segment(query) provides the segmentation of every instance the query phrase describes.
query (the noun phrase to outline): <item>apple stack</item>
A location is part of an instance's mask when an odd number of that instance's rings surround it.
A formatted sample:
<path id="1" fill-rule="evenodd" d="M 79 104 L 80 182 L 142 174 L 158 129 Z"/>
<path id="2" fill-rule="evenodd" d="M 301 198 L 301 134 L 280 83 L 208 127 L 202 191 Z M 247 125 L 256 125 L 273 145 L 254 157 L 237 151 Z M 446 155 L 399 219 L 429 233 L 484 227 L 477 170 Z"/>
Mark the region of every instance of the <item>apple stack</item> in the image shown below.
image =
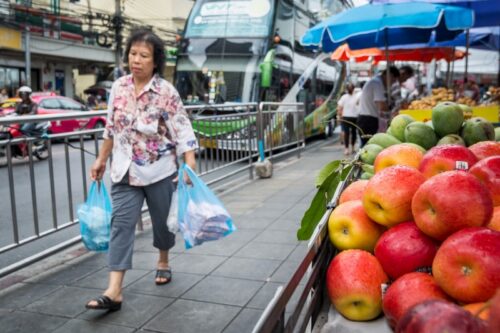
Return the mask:
<path id="1" fill-rule="evenodd" d="M 373 175 L 368 179 L 360 179 L 350 184 L 339 197 L 339 204 L 332 212 L 328 220 L 329 237 L 334 246 L 341 251 L 330 263 L 326 279 L 329 296 L 337 311 L 350 320 L 359 321 L 371 320 L 384 313 L 391 327 L 398 332 L 500 332 L 498 325 L 500 313 L 491 311 L 488 316 L 490 301 L 498 289 L 499 294 L 496 298 L 500 301 L 500 142 L 479 140 L 484 133 L 490 133 L 490 126 L 473 124 L 473 136 L 463 135 L 468 124 L 453 120 L 453 115 L 444 120 L 446 113 L 463 114 L 456 105 L 437 106 L 433 119 L 434 129 L 425 124 L 415 126 L 411 118 L 401 117 L 389 128 L 392 134 L 375 135 L 372 139 L 385 144 L 374 150 L 365 150 L 364 160 L 373 162 Z M 430 138 L 434 144 L 457 133 L 460 129 L 466 145 L 457 144 L 421 145 Z M 423 140 L 401 143 L 395 135 L 402 134 L 408 139 L 414 133 Z M 426 128 L 419 133 L 421 125 Z"/>
<path id="2" fill-rule="evenodd" d="M 475 144 L 486 141 L 500 141 L 500 127 L 496 128 L 484 118 L 478 117 L 471 117 L 472 109 L 466 105 L 449 102 L 445 102 L 437 105 L 432 111 L 432 120 L 425 122 L 415 121 L 411 116 L 402 114 L 395 117 L 391 122 L 386 133 L 376 133 L 360 151 L 360 157 L 363 162 L 368 165 L 364 167 L 365 172 L 361 175 L 361 179 L 368 179 L 374 174 L 374 170 L 369 166 L 374 166 L 375 160 L 379 153 L 391 146 L 406 143 L 415 149 L 406 151 L 406 154 L 410 154 L 417 149 L 424 153 L 429 149 L 437 145 L 456 144 L 469 147 L 475 153 L 478 148 Z M 396 165 L 398 161 L 385 161 Z M 404 158 L 398 154 L 399 159 Z M 494 144 L 488 143 L 489 147 Z M 485 145 L 482 143 L 478 146 Z"/>

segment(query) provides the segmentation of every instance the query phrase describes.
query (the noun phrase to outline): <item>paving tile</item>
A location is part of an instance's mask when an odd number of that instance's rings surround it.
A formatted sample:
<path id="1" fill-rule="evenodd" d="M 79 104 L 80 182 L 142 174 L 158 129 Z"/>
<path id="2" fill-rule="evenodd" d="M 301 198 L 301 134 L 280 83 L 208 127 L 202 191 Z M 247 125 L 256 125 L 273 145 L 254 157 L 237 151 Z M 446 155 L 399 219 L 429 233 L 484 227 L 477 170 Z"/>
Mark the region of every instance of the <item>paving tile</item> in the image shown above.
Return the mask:
<path id="1" fill-rule="evenodd" d="M 176 272 L 174 269 L 171 282 L 166 285 L 156 285 L 154 282 L 156 271 L 152 272 L 146 275 L 142 278 L 128 286 L 125 290 L 129 292 L 159 296 L 172 297 L 176 298 L 183 294 L 204 277 L 204 275 L 199 275 Z"/>
<path id="2" fill-rule="evenodd" d="M 279 260 L 283 260 L 289 256 L 296 246 L 287 244 L 273 244 L 267 243 L 251 242 L 244 247 L 235 254 L 235 257 L 241 257 L 263 259 Z"/>
<path id="3" fill-rule="evenodd" d="M 272 218 L 263 217 L 255 218 L 250 216 L 250 218 L 247 217 L 243 219 L 235 220 L 235 223 L 239 229 L 259 229 L 261 230 L 266 228 L 276 219 Z"/>
<path id="4" fill-rule="evenodd" d="M 241 258 L 231 257 L 212 273 L 213 276 L 223 276 L 227 277 L 260 280 L 264 281 L 269 278 L 281 263 L 281 261 L 277 260 L 258 259 L 246 258 Z"/>
<path id="5" fill-rule="evenodd" d="M 236 231 L 229 235 L 221 239 L 214 241 L 204 243 L 200 246 L 193 247 L 193 248 L 188 250 L 190 254 L 204 254 L 208 255 L 229 256 L 235 253 L 251 240 L 255 238 L 262 231 L 254 229 L 237 229 Z"/>
<path id="6" fill-rule="evenodd" d="M 282 283 L 268 282 L 263 286 L 247 305 L 247 308 L 265 309 L 269 303 L 276 293 L 277 289 L 281 286 L 286 287 L 286 284 Z M 286 312 L 292 312 L 296 306 L 299 297 L 305 285 L 300 283 L 298 287 L 292 295 L 288 303 L 287 302 Z"/>
<path id="7" fill-rule="evenodd" d="M 290 255 L 288 259 L 288 260 L 293 261 L 302 262 L 306 255 L 308 250 L 307 243 L 308 242 L 303 241 L 299 243 L 299 244 L 293 251 Z"/>
<path id="8" fill-rule="evenodd" d="M 275 294 L 279 286 L 285 287 L 285 285 L 281 283 L 269 282 L 264 284 L 260 290 L 259 290 L 248 304 L 247 307 L 257 309 L 265 309 L 268 304 Z"/>
<path id="9" fill-rule="evenodd" d="M 292 231 L 294 234 L 296 240 L 296 233 L 300 226 L 301 217 L 300 219 L 288 219 L 290 218 L 284 219 L 279 219 L 274 222 L 269 226 L 268 230 L 281 230 Z"/>
<path id="10" fill-rule="evenodd" d="M 0 314 L 0 325 L 2 333 L 22 333 L 26 332 L 47 333 L 52 332 L 56 329 L 64 324 L 67 320 L 67 319 L 46 315 L 35 313 L 19 311 L 7 312 L 2 311 Z"/>
<path id="11" fill-rule="evenodd" d="M 26 280 L 24 282 L 33 283 L 37 283 L 57 285 L 68 285 L 78 280 L 99 270 L 100 268 L 94 265 L 79 264 L 77 265 L 62 265 L 56 270 L 51 270 L 45 273 Z"/>
<path id="12" fill-rule="evenodd" d="M 174 298 L 158 297 L 147 295 L 125 292 L 124 295 L 124 299 L 121 310 L 108 313 L 102 311 L 88 310 L 79 316 L 79 319 L 83 319 L 104 324 L 112 324 L 130 327 L 138 328 L 142 326 L 174 301 Z"/>
<path id="13" fill-rule="evenodd" d="M 106 267 L 108 264 L 108 258 L 107 253 L 89 253 L 87 254 L 76 258 L 67 262 L 66 264 L 69 265 L 84 265 L 100 267 Z"/>
<path id="14" fill-rule="evenodd" d="M 179 299 L 161 312 L 154 318 L 150 322 L 146 324 L 144 328 L 159 332 L 178 333 L 202 332 L 205 333 L 220 333 L 233 319 L 237 315 L 241 308 L 232 306 L 216 304 L 212 304 Z"/>
<path id="15" fill-rule="evenodd" d="M 97 297 L 95 290 L 72 287 L 62 287 L 51 294 L 38 300 L 27 306 L 24 309 L 28 311 L 53 315 L 65 317 L 73 318 L 85 311 L 85 304 L 92 298 Z"/>
<path id="16" fill-rule="evenodd" d="M 275 282 L 284 283 L 288 283 L 298 268 L 300 263 L 295 261 L 286 261 L 281 264 L 281 265 L 275 272 L 271 277 L 270 281 Z"/>
<path id="17" fill-rule="evenodd" d="M 71 285 L 79 287 L 98 289 L 104 290 L 108 287 L 109 268 L 104 268 L 98 271 L 72 283 Z M 148 273 L 150 272 L 146 270 L 141 270 L 131 269 L 126 272 L 123 284 L 124 287 L 134 282 Z"/>
<path id="18" fill-rule="evenodd" d="M 53 332 L 56 333 L 69 333 L 67 332 L 76 333 L 86 333 L 90 332 L 95 333 L 131 333 L 135 331 L 135 328 L 129 328 L 122 326 L 102 324 L 101 323 L 85 320 L 76 319 L 72 319 L 67 322 L 62 326 Z"/>
<path id="19" fill-rule="evenodd" d="M 221 256 L 204 255 L 183 253 L 174 258 L 171 262 L 172 269 L 177 272 L 180 272 L 196 274 L 208 274 L 211 272 L 223 262 L 228 258 Z"/>
<path id="20" fill-rule="evenodd" d="M 262 233 L 253 240 L 256 242 L 268 243 L 279 244 L 286 244 L 297 245 L 298 243 L 296 232 L 279 230 L 272 230 L 268 229 Z"/>
<path id="21" fill-rule="evenodd" d="M 0 308 L 10 309 L 14 309 L 21 308 L 51 293 L 60 288 L 61 287 L 53 285 L 35 284 L 26 284 L 22 283 L 6 293 L 0 296 Z"/>
<path id="22" fill-rule="evenodd" d="M 239 306 L 243 306 L 250 300 L 263 284 L 263 282 L 239 279 L 235 279 L 222 277 L 208 276 L 182 296 L 183 299 L 187 299 L 222 304 Z"/>
<path id="23" fill-rule="evenodd" d="M 251 333 L 254 327 L 261 316 L 263 311 L 255 309 L 243 309 L 238 315 L 228 326 L 222 333 Z"/>

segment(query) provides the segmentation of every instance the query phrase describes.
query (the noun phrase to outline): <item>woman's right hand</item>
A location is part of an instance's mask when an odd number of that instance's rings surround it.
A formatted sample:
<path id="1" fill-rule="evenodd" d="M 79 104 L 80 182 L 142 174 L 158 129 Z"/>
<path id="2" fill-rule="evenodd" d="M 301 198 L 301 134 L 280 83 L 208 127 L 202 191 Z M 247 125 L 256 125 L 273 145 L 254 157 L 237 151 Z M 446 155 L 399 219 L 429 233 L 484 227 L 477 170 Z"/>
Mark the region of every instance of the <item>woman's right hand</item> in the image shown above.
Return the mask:
<path id="1" fill-rule="evenodd" d="M 101 180 L 105 171 L 106 167 L 106 160 L 100 159 L 102 158 L 97 158 L 93 164 L 91 168 L 91 178 L 93 181 L 97 181 Z"/>

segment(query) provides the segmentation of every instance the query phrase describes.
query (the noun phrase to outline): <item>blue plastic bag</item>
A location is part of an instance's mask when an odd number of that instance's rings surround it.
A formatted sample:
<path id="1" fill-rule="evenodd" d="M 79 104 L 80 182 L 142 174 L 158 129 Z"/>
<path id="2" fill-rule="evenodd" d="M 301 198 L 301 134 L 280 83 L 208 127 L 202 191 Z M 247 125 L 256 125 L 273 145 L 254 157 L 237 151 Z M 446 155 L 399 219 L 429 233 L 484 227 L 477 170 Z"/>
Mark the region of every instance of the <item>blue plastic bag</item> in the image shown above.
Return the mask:
<path id="1" fill-rule="evenodd" d="M 179 227 L 183 235 L 185 242 L 185 247 L 188 249 L 201 244 L 206 241 L 216 240 L 228 235 L 236 230 L 231 217 L 220 201 L 215 195 L 188 165 L 183 164 L 179 170 L 178 195 L 178 217 Z M 187 185 L 184 179 L 184 173 L 185 171 L 191 180 L 192 185 Z"/>
<path id="2" fill-rule="evenodd" d="M 78 209 L 77 214 L 80 224 L 80 230 L 83 242 L 86 248 L 91 251 L 102 252 L 107 251 L 109 246 L 112 208 L 110 199 L 103 182 L 94 181 L 91 185 L 86 203 L 80 205 Z"/>

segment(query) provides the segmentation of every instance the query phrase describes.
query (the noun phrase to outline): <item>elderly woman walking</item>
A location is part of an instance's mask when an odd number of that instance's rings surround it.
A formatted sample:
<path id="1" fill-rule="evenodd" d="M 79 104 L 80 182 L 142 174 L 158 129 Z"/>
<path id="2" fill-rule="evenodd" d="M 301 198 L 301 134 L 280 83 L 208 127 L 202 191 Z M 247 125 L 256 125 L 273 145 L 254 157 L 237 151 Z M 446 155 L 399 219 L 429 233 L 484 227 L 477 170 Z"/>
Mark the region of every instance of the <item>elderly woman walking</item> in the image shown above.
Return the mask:
<path id="1" fill-rule="evenodd" d="M 132 257 L 136 223 L 141 218 L 141 209 L 145 198 L 149 209 L 153 227 L 153 244 L 159 251 L 155 282 L 160 285 L 168 283 L 172 278 L 172 272 L 169 265 L 168 252 L 175 244 L 175 235 L 167 229 L 166 221 L 169 213 L 171 197 L 175 189 L 177 180 L 177 156 L 183 156 L 184 162 L 195 170 L 195 156 L 194 151 L 197 147 L 195 135 L 176 89 L 161 77 L 165 64 L 164 46 L 162 40 L 150 30 L 140 28 L 132 32 L 127 42 L 124 57 L 131 74 L 121 77 L 113 84 L 108 104 L 108 120 L 104 133 L 104 140 L 98 156 L 91 169 L 91 179 L 96 180 L 102 179 L 109 156 L 113 152 L 113 159 L 111 165 L 111 193 L 113 208 L 108 258 L 110 269 L 108 287 L 102 295 L 88 302 L 85 308 L 116 311 L 122 307 L 122 287 L 125 271 L 132 268 Z"/>

